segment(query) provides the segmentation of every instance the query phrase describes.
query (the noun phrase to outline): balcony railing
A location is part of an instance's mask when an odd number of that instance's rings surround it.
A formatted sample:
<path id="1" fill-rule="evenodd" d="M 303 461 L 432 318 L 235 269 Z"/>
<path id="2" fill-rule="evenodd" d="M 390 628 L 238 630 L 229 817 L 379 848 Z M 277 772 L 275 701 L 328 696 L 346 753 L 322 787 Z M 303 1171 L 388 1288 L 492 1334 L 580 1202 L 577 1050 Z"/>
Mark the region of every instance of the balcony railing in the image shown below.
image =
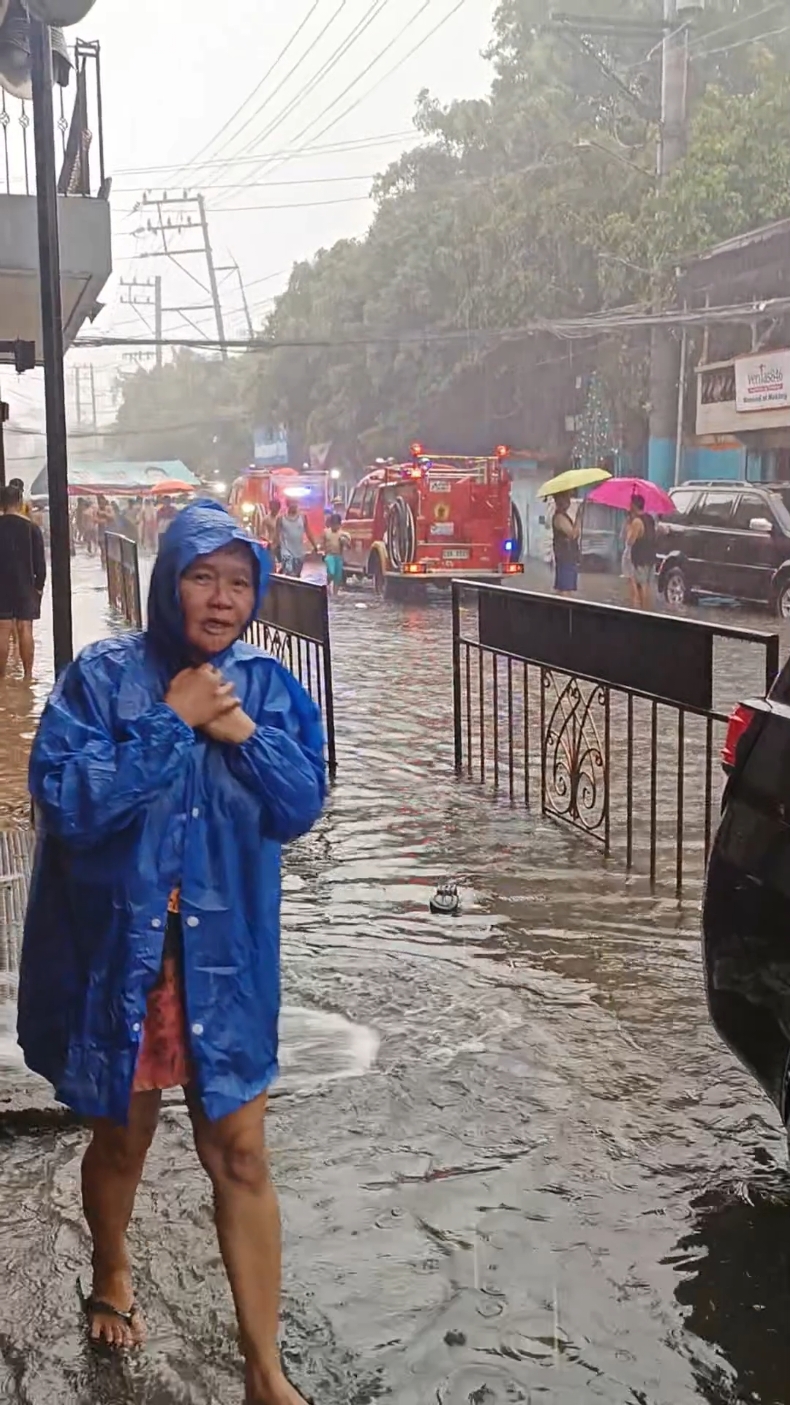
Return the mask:
<path id="1" fill-rule="evenodd" d="M 104 158 L 100 56 L 99 43 L 77 40 L 71 52 L 73 63 L 72 80 L 68 87 L 56 86 L 54 93 L 56 144 L 60 165 L 58 188 L 61 195 L 77 196 L 108 195 Z M 0 89 L 0 194 L 35 195 L 35 163 L 32 104 L 11 97 Z"/>

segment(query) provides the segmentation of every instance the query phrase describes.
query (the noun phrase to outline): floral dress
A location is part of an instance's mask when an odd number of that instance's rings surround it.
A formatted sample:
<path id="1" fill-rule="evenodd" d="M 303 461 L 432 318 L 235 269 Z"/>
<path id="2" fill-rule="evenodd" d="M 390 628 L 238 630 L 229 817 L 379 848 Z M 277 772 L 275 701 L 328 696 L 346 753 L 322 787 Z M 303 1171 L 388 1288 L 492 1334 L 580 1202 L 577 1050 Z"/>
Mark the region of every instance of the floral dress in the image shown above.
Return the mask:
<path id="1" fill-rule="evenodd" d="M 192 1068 L 187 1039 L 180 954 L 181 928 L 179 912 L 179 893 L 176 888 L 171 895 L 168 907 L 168 919 L 160 978 L 148 998 L 147 1011 L 132 1091 L 136 1093 L 186 1086 L 192 1081 Z"/>

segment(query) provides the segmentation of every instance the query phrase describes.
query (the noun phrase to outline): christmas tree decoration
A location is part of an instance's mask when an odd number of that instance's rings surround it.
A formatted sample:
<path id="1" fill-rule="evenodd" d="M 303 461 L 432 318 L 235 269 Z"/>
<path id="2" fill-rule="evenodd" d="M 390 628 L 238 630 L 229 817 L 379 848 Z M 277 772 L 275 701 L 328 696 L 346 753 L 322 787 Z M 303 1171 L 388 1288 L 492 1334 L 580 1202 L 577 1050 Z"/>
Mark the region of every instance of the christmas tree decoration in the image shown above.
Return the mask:
<path id="1" fill-rule="evenodd" d="M 573 463 L 580 468 L 605 467 L 611 472 L 615 472 L 614 464 L 620 448 L 618 435 L 609 410 L 598 373 L 593 371 L 589 378 L 585 408 L 581 419 L 573 449 Z"/>

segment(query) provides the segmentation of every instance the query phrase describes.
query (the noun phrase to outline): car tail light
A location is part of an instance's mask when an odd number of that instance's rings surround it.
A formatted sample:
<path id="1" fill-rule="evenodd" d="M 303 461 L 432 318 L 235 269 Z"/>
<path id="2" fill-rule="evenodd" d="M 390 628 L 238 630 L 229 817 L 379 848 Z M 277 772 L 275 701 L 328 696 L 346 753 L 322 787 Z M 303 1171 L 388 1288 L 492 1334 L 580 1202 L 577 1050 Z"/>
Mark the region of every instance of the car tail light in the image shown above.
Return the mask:
<path id="1" fill-rule="evenodd" d="M 524 566 L 520 563 L 507 563 L 504 569 L 506 574 L 524 574 Z"/>
<path id="2" fill-rule="evenodd" d="M 731 770 L 736 764 L 738 744 L 751 723 L 755 714 L 753 710 L 743 705 L 738 705 L 731 714 L 728 723 L 726 737 L 721 753 L 722 766 Z"/>
<path id="3" fill-rule="evenodd" d="M 424 574 L 427 570 L 425 563 L 408 563 L 403 567 L 404 573 L 411 574 Z"/>

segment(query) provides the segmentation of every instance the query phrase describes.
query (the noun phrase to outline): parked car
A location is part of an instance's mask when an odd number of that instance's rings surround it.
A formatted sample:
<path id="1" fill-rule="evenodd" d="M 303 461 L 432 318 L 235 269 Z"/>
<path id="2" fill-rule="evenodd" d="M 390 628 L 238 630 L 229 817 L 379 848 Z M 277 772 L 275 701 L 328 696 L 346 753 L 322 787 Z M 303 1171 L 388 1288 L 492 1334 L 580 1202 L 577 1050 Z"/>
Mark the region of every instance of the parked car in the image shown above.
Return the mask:
<path id="1" fill-rule="evenodd" d="M 772 1100 L 787 1128 L 790 1117 L 790 796 L 790 663 L 786 665 L 767 696 L 740 704 L 731 717 L 722 757 L 728 776 L 721 822 L 709 863 L 703 911 L 704 959 L 709 1010 L 717 1031 Z"/>
<path id="2" fill-rule="evenodd" d="M 768 605 L 783 618 L 790 618 L 790 483 L 772 484 L 709 481 L 684 484 L 670 492 L 676 509 L 674 516 L 665 520 L 658 541 L 660 556 L 659 588 L 671 606 L 693 601 L 698 594 L 714 594 Z"/>

